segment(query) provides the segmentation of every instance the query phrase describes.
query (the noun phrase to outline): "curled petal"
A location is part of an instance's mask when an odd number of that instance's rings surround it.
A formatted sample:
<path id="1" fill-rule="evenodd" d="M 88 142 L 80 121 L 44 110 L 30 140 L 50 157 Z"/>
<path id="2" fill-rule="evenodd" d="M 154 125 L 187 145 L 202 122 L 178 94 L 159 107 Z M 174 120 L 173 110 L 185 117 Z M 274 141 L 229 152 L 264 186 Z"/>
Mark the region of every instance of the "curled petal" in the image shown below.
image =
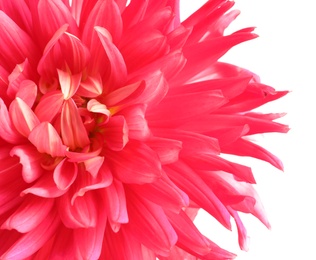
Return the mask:
<path id="1" fill-rule="evenodd" d="M 72 75 L 68 73 L 61 70 L 57 69 L 58 73 L 60 86 L 65 100 L 66 100 L 72 97 L 76 92 L 79 87 L 79 86 L 81 79 L 81 73 L 74 75 Z"/>
<path id="2" fill-rule="evenodd" d="M 9 112 L 5 104 L 1 98 L 0 99 L 0 137 L 2 138 L 9 143 L 17 144 L 23 142 L 23 137 L 16 129 L 10 117 Z"/>
<path id="3" fill-rule="evenodd" d="M 125 118 L 122 116 L 113 116 L 115 117 L 111 117 L 109 121 L 106 125 L 105 131 L 106 139 L 106 143 L 109 148 L 114 151 L 120 151 L 125 147 L 128 142 L 129 138 L 128 137 L 128 127 L 126 123 Z"/>
<path id="4" fill-rule="evenodd" d="M 53 126 L 49 123 L 47 122 L 43 122 L 33 129 L 29 136 L 29 139 L 31 143 L 35 146 L 40 153 L 45 153 L 50 155 L 53 157 L 63 156 L 65 155 L 66 147 L 63 145 L 61 140 L 57 132 Z"/>
<path id="5" fill-rule="evenodd" d="M 104 115 L 105 116 L 104 121 L 103 123 L 107 123 L 109 119 L 111 112 L 107 109 L 106 105 L 105 105 L 94 99 L 92 99 L 87 103 L 87 107 L 88 111 L 95 113 L 99 113 Z"/>
<path id="6" fill-rule="evenodd" d="M 77 164 L 68 162 L 66 158 L 57 165 L 55 169 L 53 174 L 54 182 L 55 182 L 58 189 L 63 190 L 67 190 L 71 185 L 73 183 L 77 176 L 78 170 Z"/>
<path id="7" fill-rule="evenodd" d="M 21 146 L 16 146 L 10 151 L 10 155 L 19 157 L 21 163 L 23 168 L 22 169 L 22 175 L 25 182 L 30 183 L 38 179 L 44 172 L 44 170 L 41 165 L 42 160 L 42 156 L 33 146 L 29 145 L 19 145 Z"/>
<path id="8" fill-rule="evenodd" d="M 37 117 L 31 109 L 23 100 L 18 97 L 11 103 L 11 104 L 9 112 L 10 112 L 10 116 L 16 129 L 20 132 L 23 136 L 28 137 L 31 131 L 40 123 Z"/>

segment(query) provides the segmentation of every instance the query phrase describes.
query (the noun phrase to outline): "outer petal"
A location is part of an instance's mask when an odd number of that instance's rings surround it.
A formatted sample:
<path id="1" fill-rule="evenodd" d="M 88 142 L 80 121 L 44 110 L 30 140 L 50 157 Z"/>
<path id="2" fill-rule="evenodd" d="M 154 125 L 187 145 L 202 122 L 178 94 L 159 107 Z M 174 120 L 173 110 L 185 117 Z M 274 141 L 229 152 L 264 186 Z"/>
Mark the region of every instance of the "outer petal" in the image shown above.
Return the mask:
<path id="1" fill-rule="evenodd" d="M 129 142 L 123 150 L 118 152 L 109 152 L 108 157 L 111 169 L 118 179 L 125 183 L 134 183 L 138 184 L 149 183 L 156 181 L 157 179 L 161 177 L 161 165 L 158 157 L 156 153 L 147 146 L 143 144 L 135 142 Z"/>
<path id="2" fill-rule="evenodd" d="M 159 255 L 163 256 L 167 256 L 174 245 L 177 241 L 177 235 L 175 231 L 168 220 L 162 208 L 153 203 L 148 201 L 143 198 L 138 196 L 133 192 L 129 191 L 127 194 L 128 202 L 128 209 L 130 221 L 126 228 L 131 231 L 136 238 L 145 246 L 149 248 Z M 135 232 L 136 229 L 139 232 Z"/>
<path id="3" fill-rule="evenodd" d="M 218 198 L 213 192 L 199 176 L 198 174 L 194 172 L 191 168 L 186 165 L 182 163 L 170 164 L 166 170 L 166 171 L 171 180 L 181 189 L 186 193 L 187 193 L 191 200 L 198 204 L 202 208 L 208 212 L 222 224 L 225 228 L 231 229 L 230 219 L 230 215 L 226 208 Z"/>
<path id="4" fill-rule="evenodd" d="M 104 84 L 105 83 L 106 84 L 110 87 L 116 87 L 120 86 L 125 83 L 127 76 L 127 70 L 124 59 L 120 52 L 117 48 L 111 41 L 108 37 L 108 33 L 106 29 L 101 27 L 95 27 L 95 31 L 96 30 L 101 42 L 108 59 L 109 64 L 108 65 L 108 69 Z"/>
<path id="5" fill-rule="evenodd" d="M 178 214 L 170 212 L 166 212 L 167 215 L 170 222 L 177 233 L 178 239 L 177 246 L 181 247 L 185 249 L 189 248 L 193 251 L 200 255 L 204 255 L 210 252 L 211 250 L 210 244 L 206 238 L 201 234 L 195 226 L 191 219 L 187 216 L 185 212 L 181 210 Z"/>
<path id="6" fill-rule="evenodd" d="M 27 58 L 32 65 L 35 65 L 38 59 L 38 52 L 37 48 L 33 42 L 29 35 L 20 28 L 2 11 L 0 11 L 0 38 L 1 42 L 0 49 L 0 65 L 6 68 L 11 72 L 16 65 L 21 63 Z"/>
<path id="7" fill-rule="evenodd" d="M 26 199 L 12 215 L 2 224 L 1 229 L 10 229 L 8 230 L 15 229 L 21 233 L 26 233 L 36 229 L 39 224 L 45 219 L 50 212 L 54 204 L 54 200 L 50 199 L 37 197 L 31 195 L 27 200 Z"/>
<path id="8" fill-rule="evenodd" d="M 0 258 L 7 259 L 25 259 L 31 256 L 43 246 L 55 233 L 60 222 L 60 221 L 56 211 L 55 215 L 52 211 L 52 213 L 48 214 L 46 218 L 35 228 L 31 231 L 25 234 L 4 253 Z"/>

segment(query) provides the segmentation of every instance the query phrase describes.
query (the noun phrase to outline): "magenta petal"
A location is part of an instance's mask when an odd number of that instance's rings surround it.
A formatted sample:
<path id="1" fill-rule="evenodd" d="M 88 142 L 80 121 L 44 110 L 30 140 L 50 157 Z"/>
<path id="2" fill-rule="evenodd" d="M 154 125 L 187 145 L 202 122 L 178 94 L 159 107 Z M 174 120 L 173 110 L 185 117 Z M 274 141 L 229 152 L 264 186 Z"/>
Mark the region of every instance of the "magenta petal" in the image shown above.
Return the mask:
<path id="1" fill-rule="evenodd" d="M 30 200 L 25 200 L 13 214 L 2 224 L 1 229 L 15 229 L 21 233 L 26 233 L 36 229 L 39 224 L 45 219 L 50 212 L 53 206 L 54 202 L 52 199 L 41 198 L 33 196 L 28 199 Z"/>
<path id="2" fill-rule="evenodd" d="M 67 190 L 77 177 L 78 169 L 77 164 L 75 163 L 68 162 L 66 158 L 57 165 L 55 169 L 53 174 L 54 182 L 55 182 L 58 189 L 63 190 Z"/>
<path id="3" fill-rule="evenodd" d="M 23 166 L 22 171 L 22 175 L 25 182 L 30 183 L 36 180 L 45 172 L 41 165 L 42 159 L 42 154 L 39 153 L 36 149 L 36 148 L 30 145 L 19 145 L 21 146 L 16 146 L 10 151 L 10 155 L 19 157 L 21 165 Z"/>

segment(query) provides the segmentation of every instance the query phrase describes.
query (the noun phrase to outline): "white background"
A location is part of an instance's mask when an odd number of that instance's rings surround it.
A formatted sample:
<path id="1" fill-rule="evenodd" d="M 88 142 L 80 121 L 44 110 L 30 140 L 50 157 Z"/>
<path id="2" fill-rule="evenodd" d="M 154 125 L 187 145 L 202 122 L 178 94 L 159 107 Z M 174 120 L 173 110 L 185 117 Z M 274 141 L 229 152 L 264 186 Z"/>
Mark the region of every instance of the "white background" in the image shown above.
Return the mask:
<path id="1" fill-rule="evenodd" d="M 241 160 L 252 167 L 257 181 L 256 188 L 260 195 L 272 226 L 272 230 L 267 230 L 261 223 L 252 217 L 245 215 L 243 219 L 248 227 L 248 234 L 251 238 L 249 252 L 239 251 L 236 230 L 232 232 L 225 230 L 204 214 L 200 214 L 196 222 L 203 233 L 223 247 L 237 254 L 237 260 L 295 260 L 316 259 L 315 251 L 316 247 L 316 172 L 315 168 L 316 126 L 316 85 L 315 81 L 316 41 L 316 18 L 314 0 L 237 0 L 234 9 L 241 10 L 241 14 L 229 28 L 229 32 L 246 27 L 257 26 L 256 32 L 260 37 L 247 43 L 243 43 L 230 51 L 222 60 L 244 67 L 260 75 L 262 82 L 272 86 L 278 90 L 291 90 L 291 94 L 280 100 L 276 101 L 265 107 L 263 111 L 289 113 L 280 121 L 290 125 L 291 129 L 288 134 L 269 134 L 258 138 L 258 142 L 281 158 L 285 167 L 285 172 L 276 170 L 268 164 L 249 159 Z M 193 11 L 205 1 L 201 0 L 181 0 L 183 18 Z"/>

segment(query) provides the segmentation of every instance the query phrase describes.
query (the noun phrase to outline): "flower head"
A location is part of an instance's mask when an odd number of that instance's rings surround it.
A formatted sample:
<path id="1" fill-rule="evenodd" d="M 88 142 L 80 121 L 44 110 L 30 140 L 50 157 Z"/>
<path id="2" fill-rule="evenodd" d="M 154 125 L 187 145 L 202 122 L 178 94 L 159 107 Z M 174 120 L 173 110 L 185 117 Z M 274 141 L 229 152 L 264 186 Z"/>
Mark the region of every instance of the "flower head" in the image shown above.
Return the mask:
<path id="1" fill-rule="evenodd" d="M 162 259 L 233 259 L 234 255 L 224 250 L 202 235 L 192 221 L 198 209 L 204 209 L 226 228 L 231 229 L 231 219 L 235 220 L 238 230 L 240 248 L 247 249 L 247 237 L 245 228 L 237 212 L 250 213 L 269 226 L 258 196 L 252 185 L 255 181 L 250 168 L 221 158 L 222 153 L 253 157 L 264 160 L 281 169 L 283 165 L 275 156 L 249 140 L 250 135 L 268 132 L 286 132 L 288 127 L 273 121 L 283 114 L 259 114 L 250 110 L 286 95 L 286 91 L 279 92 L 268 86 L 261 84 L 257 76 L 245 69 L 217 61 L 232 47 L 256 37 L 251 27 L 224 37 L 224 30 L 237 15 L 238 11 L 230 11 L 233 1 L 211 0 L 180 24 L 179 1 L 132 0 L 128 5 L 126 0 L 24 0 L 14 1 L 0 0 L 0 242 L 0 259 Z"/>

